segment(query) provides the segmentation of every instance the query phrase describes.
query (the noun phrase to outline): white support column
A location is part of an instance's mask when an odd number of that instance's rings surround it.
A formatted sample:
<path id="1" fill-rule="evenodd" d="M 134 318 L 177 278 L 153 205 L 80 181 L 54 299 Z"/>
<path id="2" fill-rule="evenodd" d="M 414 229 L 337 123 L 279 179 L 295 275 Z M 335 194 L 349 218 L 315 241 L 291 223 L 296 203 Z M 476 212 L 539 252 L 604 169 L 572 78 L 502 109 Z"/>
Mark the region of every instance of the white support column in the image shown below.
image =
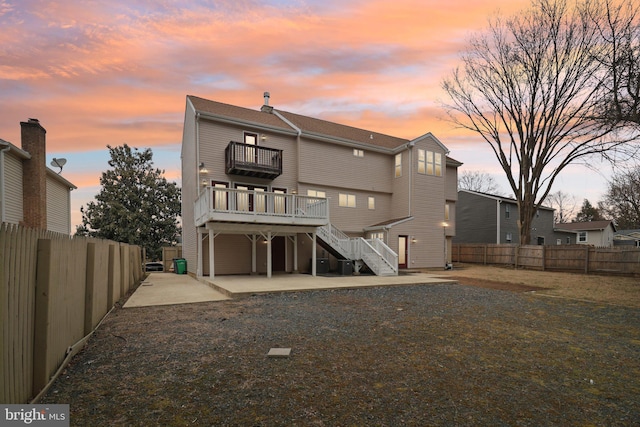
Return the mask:
<path id="1" fill-rule="evenodd" d="M 316 263 L 317 265 L 316 256 L 317 256 L 316 251 L 317 253 L 316 244 L 316 233 L 315 229 L 312 233 L 312 276 L 316 277 Z"/>
<path id="2" fill-rule="evenodd" d="M 297 274 L 299 270 L 298 267 L 298 237 L 296 233 L 293 237 L 294 252 L 293 255 L 293 272 Z"/>
<path id="3" fill-rule="evenodd" d="M 213 230 L 208 230 L 209 232 L 209 268 L 210 272 L 209 276 L 212 280 L 215 276 L 214 268 L 215 264 L 214 255 L 214 243 L 215 235 Z"/>
<path id="4" fill-rule="evenodd" d="M 272 235 L 270 230 L 267 234 L 267 278 L 271 278 L 272 276 Z"/>
<path id="5" fill-rule="evenodd" d="M 204 235 L 199 227 L 197 230 L 197 268 L 196 273 L 197 277 L 202 277 L 203 275 L 203 248 L 202 241 L 204 237 Z"/>
<path id="6" fill-rule="evenodd" d="M 252 273 L 253 275 L 257 274 L 257 242 L 258 238 L 255 234 L 253 235 L 252 235 L 250 239 L 252 243 Z"/>

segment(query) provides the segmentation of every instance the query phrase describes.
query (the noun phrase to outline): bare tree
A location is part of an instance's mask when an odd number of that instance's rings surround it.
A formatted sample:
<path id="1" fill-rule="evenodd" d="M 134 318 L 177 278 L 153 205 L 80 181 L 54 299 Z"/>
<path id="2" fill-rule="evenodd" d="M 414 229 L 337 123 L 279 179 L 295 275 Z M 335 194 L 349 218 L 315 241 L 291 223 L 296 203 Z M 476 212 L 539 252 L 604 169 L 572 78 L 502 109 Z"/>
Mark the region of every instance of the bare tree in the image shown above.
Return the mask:
<path id="1" fill-rule="evenodd" d="M 502 192 L 495 180 L 491 175 L 483 171 L 463 171 L 458 178 L 458 189 L 461 189 L 479 192 L 496 195 L 502 195 Z"/>
<path id="2" fill-rule="evenodd" d="M 454 123 L 478 134 L 490 145 L 507 178 L 518 204 L 520 242 L 530 242 L 532 223 L 536 210 L 549 194 L 555 179 L 565 167 L 589 155 L 606 153 L 626 142 L 613 138 L 619 124 L 594 120 L 599 113 L 598 106 L 604 90 L 602 65 L 593 53 L 600 47 L 600 36 L 582 5 L 570 8 L 565 0 L 534 0 L 532 8 L 505 21 L 499 17 L 492 21 L 488 31 L 471 39 L 468 48 L 461 56 L 462 65 L 442 84 L 453 103 L 445 105 Z"/>
<path id="3" fill-rule="evenodd" d="M 548 195 L 546 199 L 546 204 L 554 209 L 554 223 L 567 223 L 573 219 L 577 203 L 575 197 L 561 191 L 557 191 Z"/>
<path id="4" fill-rule="evenodd" d="M 640 5 L 631 1 L 623 1 L 605 0 L 601 3 L 596 1 L 589 4 L 588 13 L 599 34 L 602 41 L 601 49 L 595 52 L 598 59 L 607 71 L 604 83 L 607 91 L 602 99 L 601 110 L 606 120 L 623 123 L 625 125 L 640 127 Z"/>
<path id="5" fill-rule="evenodd" d="M 599 204 L 599 208 L 609 217 L 613 219 L 617 226 L 621 229 L 640 229 L 640 165 L 625 171 L 616 173 L 608 184 L 608 188 L 603 200 Z"/>

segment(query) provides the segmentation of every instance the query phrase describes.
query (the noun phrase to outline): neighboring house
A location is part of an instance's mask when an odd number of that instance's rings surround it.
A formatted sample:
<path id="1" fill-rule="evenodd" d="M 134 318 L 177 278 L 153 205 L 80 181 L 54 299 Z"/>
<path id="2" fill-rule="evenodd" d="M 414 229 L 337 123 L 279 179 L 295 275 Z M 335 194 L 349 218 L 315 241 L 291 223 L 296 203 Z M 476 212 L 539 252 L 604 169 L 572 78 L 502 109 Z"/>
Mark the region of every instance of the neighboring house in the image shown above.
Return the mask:
<path id="1" fill-rule="evenodd" d="M 519 244 L 519 232 L 518 225 L 519 211 L 516 199 L 501 196 L 467 190 L 458 190 L 456 226 L 456 234 L 453 239 L 453 243 Z M 525 244 L 549 245 L 570 244 L 575 243 L 575 233 L 554 229 L 554 209 L 547 207 L 540 207 L 537 211 L 533 223 L 531 233 L 531 241 Z"/>
<path id="2" fill-rule="evenodd" d="M 21 149 L 6 141 L 0 139 L 0 218 L 1 222 L 21 224 L 27 227 L 43 229 L 71 235 L 70 192 L 77 187 L 46 166 L 46 130 L 42 127 L 37 119 L 30 119 L 26 122 L 21 122 Z"/>
<path id="3" fill-rule="evenodd" d="M 640 247 L 640 229 L 635 229 L 633 230 L 618 230 L 614 235 L 614 246 L 625 246 Z"/>
<path id="4" fill-rule="evenodd" d="M 367 267 L 377 275 L 395 275 L 399 269 L 442 267 L 449 252 L 450 239 L 455 233 L 455 207 L 457 196 L 457 168 L 461 163 L 449 158 L 447 148 L 430 133 L 408 140 L 279 110 L 269 105 L 269 96 L 266 92 L 261 110 L 253 110 L 187 95 L 182 146 L 182 195 L 183 251 L 189 273 L 197 275 L 266 273 L 270 277 L 273 272 L 322 272 L 329 268 L 345 273 Z"/>
<path id="5" fill-rule="evenodd" d="M 580 222 L 570 223 L 562 223 L 555 225 L 558 229 L 568 232 L 572 232 L 576 234 L 576 243 L 601 247 L 609 247 L 613 246 L 614 236 L 616 229 L 612 221 L 606 220 L 601 221 Z"/>

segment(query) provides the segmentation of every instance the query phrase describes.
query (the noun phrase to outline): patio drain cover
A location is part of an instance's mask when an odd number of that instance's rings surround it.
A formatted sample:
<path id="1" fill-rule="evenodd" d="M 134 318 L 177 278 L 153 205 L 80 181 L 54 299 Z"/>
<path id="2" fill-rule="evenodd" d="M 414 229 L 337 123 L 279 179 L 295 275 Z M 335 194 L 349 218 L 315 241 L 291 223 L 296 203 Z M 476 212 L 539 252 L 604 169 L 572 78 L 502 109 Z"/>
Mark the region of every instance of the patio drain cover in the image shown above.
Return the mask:
<path id="1" fill-rule="evenodd" d="M 289 357 L 291 352 L 291 348 L 271 348 L 267 355 L 267 357 L 276 358 L 285 358 Z"/>

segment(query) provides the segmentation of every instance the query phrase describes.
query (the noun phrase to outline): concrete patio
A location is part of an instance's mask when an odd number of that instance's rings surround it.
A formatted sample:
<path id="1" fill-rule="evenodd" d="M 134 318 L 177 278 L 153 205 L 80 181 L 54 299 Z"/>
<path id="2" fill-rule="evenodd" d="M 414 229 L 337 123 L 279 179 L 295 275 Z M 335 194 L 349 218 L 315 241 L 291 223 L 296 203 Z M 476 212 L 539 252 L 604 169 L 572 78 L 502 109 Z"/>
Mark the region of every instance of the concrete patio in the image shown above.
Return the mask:
<path id="1" fill-rule="evenodd" d="M 366 288 L 385 286 L 399 286 L 408 285 L 450 283 L 457 281 L 444 278 L 436 274 L 413 272 L 406 273 L 396 276 L 383 276 L 365 275 L 339 276 L 335 275 L 319 276 L 312 276 L 308 274 L 276 274 L 269 278 L 263 275 L 241 275 L 217 276 L 212 279 L 205 277 L 197 279 L 187 275 L 153 272 L 147 277 L 125 304 L 124 308 L 158 305 L 167 305 L 214 301 L 245 297 L 256 294 L 318 290 Z"/>

